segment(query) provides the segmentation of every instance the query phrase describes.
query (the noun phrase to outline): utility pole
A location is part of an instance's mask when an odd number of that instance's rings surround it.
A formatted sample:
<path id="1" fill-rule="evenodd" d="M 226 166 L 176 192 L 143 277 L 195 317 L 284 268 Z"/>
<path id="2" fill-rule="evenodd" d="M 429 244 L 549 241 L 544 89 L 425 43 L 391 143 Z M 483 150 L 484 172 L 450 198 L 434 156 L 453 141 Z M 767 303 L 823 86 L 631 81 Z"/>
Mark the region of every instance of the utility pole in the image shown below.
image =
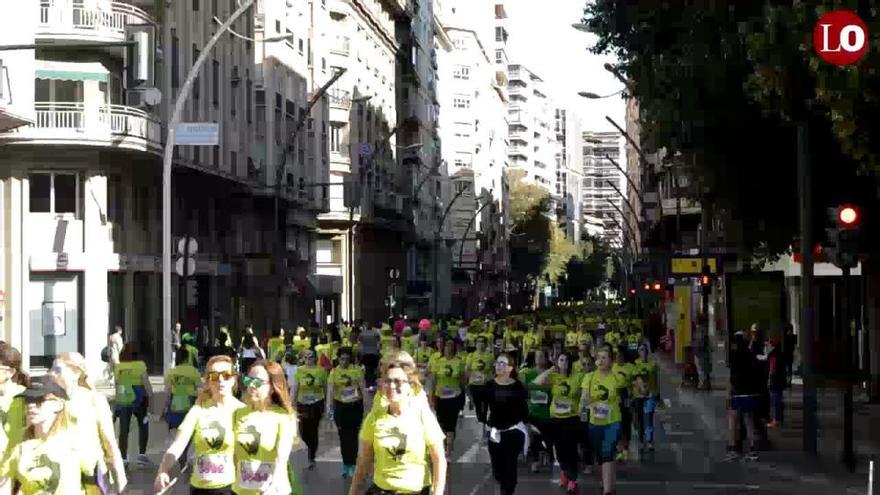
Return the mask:
<path id="1" fill-rule="evenodd" d="M 812 456 L 817 456 L 817 401 L 816 388 L 813 365 L 814 325 L 813 262 L 814 264 L 813 249 L 814 240 L 813 231 L 813 218 L 811 165 L 809 159 L 809 126 L 804 120 L 797 125 L 797 158 L 799 185 L 800 217 L 801 283 L 801 318 L 799 332 L 803 381 L 803 413 L 804 423 L 802 441 L 803 450 Z"/>

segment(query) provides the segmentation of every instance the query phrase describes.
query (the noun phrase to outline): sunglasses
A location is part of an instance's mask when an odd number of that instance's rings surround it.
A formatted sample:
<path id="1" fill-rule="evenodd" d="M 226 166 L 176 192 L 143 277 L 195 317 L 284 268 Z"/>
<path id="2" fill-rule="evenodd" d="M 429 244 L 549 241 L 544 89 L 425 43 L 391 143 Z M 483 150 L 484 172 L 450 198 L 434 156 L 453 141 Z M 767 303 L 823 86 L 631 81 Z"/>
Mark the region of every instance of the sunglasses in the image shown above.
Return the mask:
<path id="1" fill-rule="evenodd" d="M 510 364 L 504 361 L 496 361 L 495 364 L 495 366 L 504 367 L 508 366 Z"/>
<path id="2" fill-rule="evenodd" d="M 267 383 L 267 381 L 257 377 L 244 376 L 242 380 L 242 383 L 245 388 L 253 387 L 258 388 Z"/>
<path id="3" fill-rule="evenodd" d="M 392 386 L 399 389 L 400 388 L 405 384 L 407 385 L 411 384 L 409 380 L 394 379 L 385 379 L 384 378 L 383 383 L 388 386 Z"/>
<path id="4" fill-rule="evenodd" d="M 235 377 L 236 373 L 223 371 L 225 372 L 210 371 L 212 372 L 207 372 L 206 377 L 208 381 L 213 382 L 217 382 L 221 380 L 221 379 L 225 380 L 229 380 Z"/>

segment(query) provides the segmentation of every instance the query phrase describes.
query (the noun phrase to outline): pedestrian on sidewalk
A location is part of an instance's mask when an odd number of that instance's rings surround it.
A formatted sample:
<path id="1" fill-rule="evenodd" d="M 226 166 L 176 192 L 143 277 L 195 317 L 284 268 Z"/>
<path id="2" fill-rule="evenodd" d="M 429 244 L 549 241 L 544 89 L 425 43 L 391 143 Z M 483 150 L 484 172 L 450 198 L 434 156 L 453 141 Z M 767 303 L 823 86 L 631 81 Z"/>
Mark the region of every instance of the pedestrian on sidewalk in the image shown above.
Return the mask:
<path id="1" fill-rule="evenodd" d="M 769 372 L 768 386 L 772 407 L 772 419 L 767 425 L 768 428 L 775 428 L 784 421 L 784 406 L 783 393 L 787 383 L 787 376 L 783 354 L 779 346 L 780 342 L 778 338 L 774 337 L 769 342 L 767 363 Z"/>
<path id="2" fill-rule="evenodd" d="M 361 352 L 360 362 L 364 365 L 365 371 L 365 378 L 367 386 L 371 389 L 375 387 L 380 359 L 380 350 L 381 334 L 380 332 L 381 324 L 376 324 L 371 327 L 367 327 L 360 333 L 358 341 Z"/>
<path id="3" fill-rule="evenodd" d="M 528 433 L 525 423 L 528 416 L 527 393 L 525 387 L 516 377 L 516 368 L 514 362 L 509 355 L 502 353 L 495 359 L 495 378 L 486 384 L 487 392 L 489 439 L 488 446 L 494 478 L 499 483 L 501 495 L 513 495 L 517 484 L 517 462 L 520 453 L 527 449 Z"/>
<path id="4" fill-rule="evenodd" d="M 72 422 L 71 426 L 81 447 L 82 463 L 88 475 L 83 478 L 84 494 L 95 495 L 101 493 L 99 486 L 107 486 L 108 480 L 107 476 L 112 474 L 113 482 L 118 493 L 122 493 L 127 485 L 127 480 L 122 455 L 115 437 L 113 415 L 106 397 L 95 389 L 93 383 L 88 374 L 85 358 L 79 353 L 70 353 L 66 352 L 58 355 L 53 364 L 51 371 L 68 396 L 66 410 Z"/>
<path id="5" fill-rule="evenodd" d="M 745 444 L 747 451 L 744 458 L 748 460 L 757 460 L 754 416 L 759 406 L 761 385 L 757 359 L 750 350 L 748 343 L 743 332 L 737 332 L 734 336 L 731 350 L 730 375 L 730 395 L 728 405 L 728 446 L 726 460 L 731 461 L 738 459 L 740 454 L 738 446 Z"/>
<path id="6" fill-rule="evenodd" d="M 749 349 L 757 361 L 755 367 L 757 374 L 755 379 L 758 386 L 757 391 L 759 399 L 758 406 L 753 417 L 758 449 L 765 449 L 769 442 L 767 425 L 771 418 L 770 410 L 771 406 L 771 401 L 769 388 L 768 345 L 764 333 L 755 322 L 750 328 L 750 336 Z"/>
<path id="7" fill-rule="evenodd" d="M 790 323 L 786 323 L 785 327 L 783 345 L 783 354 L 784 358 L 786 382 L 789 387 L 791 386 L 793 375 L 793 369 L 794 356 L 797 345 L 797 337 L 794 333 L 794 326 Z"/>

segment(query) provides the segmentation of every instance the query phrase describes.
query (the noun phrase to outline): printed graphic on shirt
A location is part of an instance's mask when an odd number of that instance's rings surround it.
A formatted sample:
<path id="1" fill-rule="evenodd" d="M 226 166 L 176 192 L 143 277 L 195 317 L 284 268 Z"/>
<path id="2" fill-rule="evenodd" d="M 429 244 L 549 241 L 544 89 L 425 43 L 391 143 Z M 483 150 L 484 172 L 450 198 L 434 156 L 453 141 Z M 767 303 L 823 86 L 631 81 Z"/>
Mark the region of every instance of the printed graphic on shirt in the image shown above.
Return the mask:
<path id="1" fill-rule="evenodd" d="M 407 449 L 407 436 L 396 426 L 389 430 L 387 436 L 384 438 L 382 443 L 387 452 L 397 461 L 401 461 Z"/>
<path id="2" fill-rule="evenodd" d="M 225 428 L 217 421 L 212 421 L 206 428 L 202 428 L 201 431 L 202 436 L 206 443 L 211 449 L 216 450 L 222 448 L 226 434 Z"/>
<path id="3" fill-rule="evenodd" d="M 238 432 L 237 438 L 239 443 L 249 455 L 256 455 L 259 449 L 261 437 L 260 433 L 252 423 L 243 430 Z"/>
<path id="4" fill-rule="evenodd" d="M 37 458 L 35 464 L 26 470 L 24 475 L 30 482 L 34 486 L 39 487 L 40 490 L 49 493 L 54 493 L 57 491 L 60 479 L 60 467 L 59 463 L 52 461 L 45 453 Z"/>

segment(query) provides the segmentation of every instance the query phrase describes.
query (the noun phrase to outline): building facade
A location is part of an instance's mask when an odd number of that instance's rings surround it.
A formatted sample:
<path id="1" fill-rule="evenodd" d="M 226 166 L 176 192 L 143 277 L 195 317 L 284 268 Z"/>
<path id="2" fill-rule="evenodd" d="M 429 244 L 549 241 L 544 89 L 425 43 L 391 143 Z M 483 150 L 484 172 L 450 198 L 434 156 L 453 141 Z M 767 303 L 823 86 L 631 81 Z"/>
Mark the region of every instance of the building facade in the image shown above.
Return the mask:
<path id="1" fill-rule="evenodd" d="M 559 152 L 555 161 L 556 169 L 556 189 L 555 193 L 557 208 L 557 219 L 567 238 L 577 243 L 581 240 L 583 217 L 582 205 L 583 197 L 583 136 L 580 119 L 569 110 L 557 108 L 556 113 L 556 119 L 555 128 L 557 140 L 559 144 Z"/>
<path id="2" fill-rule="evenodd" d="M 509 123 L 509 137 L 510 146 L 508 152 L 511 169 L 523 172 L 526 182 L 538 185 L 546 190 L 551 196 L 555 194 L 556 174 L 556 159 L 560 149 L 555 130 L 556 118 L 555 107 L 547 96 L 542 78 L 521 64 L 509 64 L 508 80 L 507 88 L 510 100 L 508 115 Z"/>
<path id="3" fill-rule="evenodd" d="M 585 131 L 583 135 L 583 173 L 584 177 L 583 198 L 583 213 L 592 217 L 602 219 L 604 226 L 604 239 L 613 244 L 618 244 L 624 234 L 623 230 L 626 221 L 623 215 L 627 207 L 621 194 L 625 191 L 624 179 L 618 169 L 609 161 L 609 157 L 620 164 L 620 135 L 615 132 L 599 132 Z"/>

